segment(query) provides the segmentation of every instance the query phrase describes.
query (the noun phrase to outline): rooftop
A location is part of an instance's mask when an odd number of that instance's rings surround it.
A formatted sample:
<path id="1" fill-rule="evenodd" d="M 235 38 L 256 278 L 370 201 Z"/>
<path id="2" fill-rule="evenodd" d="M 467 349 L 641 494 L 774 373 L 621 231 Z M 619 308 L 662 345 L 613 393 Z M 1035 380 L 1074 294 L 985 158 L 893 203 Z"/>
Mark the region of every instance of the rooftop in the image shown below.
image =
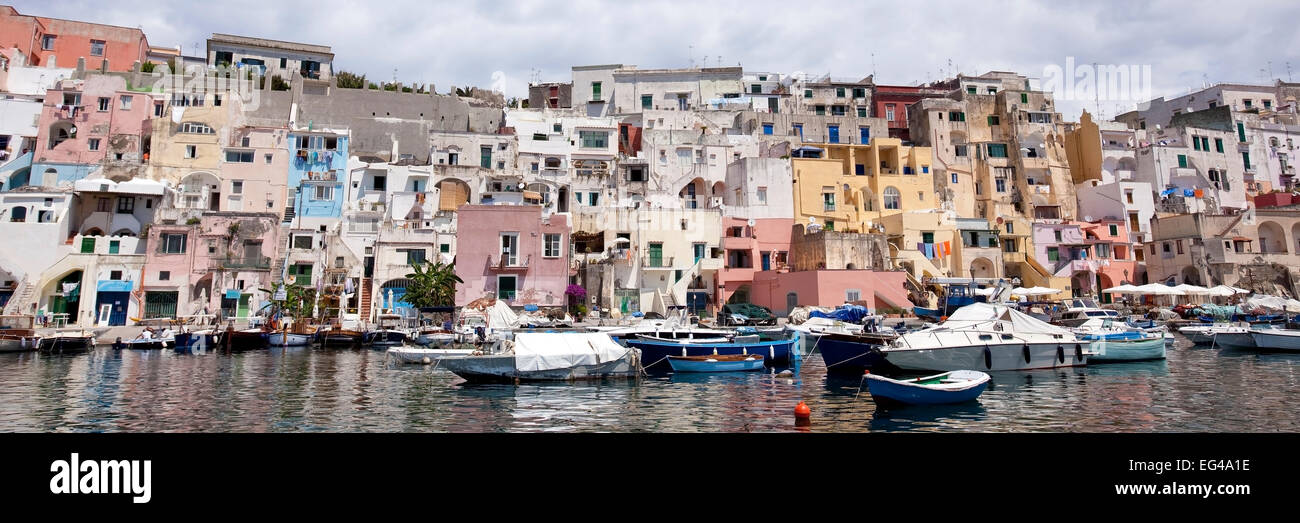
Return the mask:
<path id="1" fill-rule="evenodd" d="M 332 58 L 333 54 L 330 46 L 325 46 L 260 38 L 217 33 L 213 33 L 208 40 L 209 44 L 214 42 L 279 49 L 316 53 L 328 55 Z"/>

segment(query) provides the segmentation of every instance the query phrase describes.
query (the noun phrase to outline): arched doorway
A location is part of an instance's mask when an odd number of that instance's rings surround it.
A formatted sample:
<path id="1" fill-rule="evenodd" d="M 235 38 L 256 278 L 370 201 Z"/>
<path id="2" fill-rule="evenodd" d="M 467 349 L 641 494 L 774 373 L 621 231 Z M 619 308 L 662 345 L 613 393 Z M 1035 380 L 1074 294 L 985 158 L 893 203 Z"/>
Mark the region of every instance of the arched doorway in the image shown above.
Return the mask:
<path id="1" fill-rule="evenodd" d="M 451 178 L 439 181 L 435 186 L 439 192 L 439 211 L 453 211 L 457 210 L 459 206 L 469 203 L 472 196 L 470 186 L 462 180 Z"/>
<path id="2" fill-rule="evenodd" d="M 970 277 L 975 278 L 992 278 L 996 277 L 996 272 L 994 268 L 993 262 L 985 258 L 981 257 L 973 260 L 970 266 Z"/>
<path id="3" fill-rule="evenodd" d="M 1101 292 L 1105 289 L 1116 286 L 1111 278 L 1104 273 L 1098 273 L 1098 294 L 1101 303 L 1106 304 L 1112 303 L 1113 299 L 1112 294 Z"/>
<path id="4" fill-rule="evenodd" d="M 1259 222 L 1258 229 L 1258 235 L 1261 253 L 1277 253 L 1286 254 L 1288 251 L 1288 242 L 1286 241 L 1285 234 L 1281 226 L 1275 222 L 1269 221 Z"/>
<path id="5" fill-rule="evenodd" d="M 79 270 L 75 270 L 52 284 L 50 291 L 51 296 L 48 302 L 47 312 L 53 314 L 67 314 L 67 324 L 71 325 L 77 323 L 79 316 L 79 308 L 83 286 L 83 273 Z"/>
<path id="6" fill-rule="evenodd" d="M 1071 292 L 1073 297 L 1082 297 L 1092 295 L 1094 286 L 1093 282 L 1094 278 L 1092 273 L 1081 271 L 1074 273 L 1071 278 Z"/>
<path id="7" fill-rule="evenodd" d="M 214 204 L 219 205 L 221 181 L 217 176 L 207 172 L 195 172 L 186 176 L 182 181 L 177 207 L 189 209 L 200 209 L 215 210 L 219 209 Z"/>
<path id="8" fill-rule="evenodd" d="M 683 207 L 689 209 L 694 209 L 702 207 L 701 200 L 704 195 L 704 181 L 700 178 L 695 178 L 679 191 L 679 195 L 683 201 Z"/>
<path id="9" fill-rule="evenodd" d="M 1201 275 L 1199 270 L 1192 266 L 1188 266 L 1183 268 L 1180 274 L 1180 278 L 1184 284 L 1195 285 L 1201 285 Z"/>
<path id="10" fill-rule="evenodd" d="M 404 278 L 400 278 L 387 281 L 381 287 L 378 299 L 382 309 L 406 316 L 413 307 L 410 303 L 404 301 L 405 294 L 407 290 L 411 285 L 411 280 Z"/>

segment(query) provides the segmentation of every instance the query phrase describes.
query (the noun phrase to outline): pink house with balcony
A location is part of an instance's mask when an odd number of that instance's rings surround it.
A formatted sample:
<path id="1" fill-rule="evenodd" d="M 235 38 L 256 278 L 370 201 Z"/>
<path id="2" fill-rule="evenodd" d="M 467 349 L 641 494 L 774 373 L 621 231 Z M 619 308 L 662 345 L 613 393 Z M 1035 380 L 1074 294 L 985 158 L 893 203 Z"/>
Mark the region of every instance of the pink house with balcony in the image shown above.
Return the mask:
<path id="1" fill-rule="evenodd" d="M 110 169 L 109 177 L 128 178 L 142 174 L 151 128 L 149 123 L 154 111 L 153 99 L 149 93 L 128 91 L 124 76 L 88 74 L 82 78 L 61 80 L 54 88 L 47 91 L 38 122 L 38 136 L 32 164 L 30 185 L 52 186 L 81 179 L 98 168 Z"/>
<path id="2" fill-rule="evenodd" d="M 726 303 L 732 294 L 751 283 L 759 272 L 787 269 L 789 265 L 790 236 L 794 218 L 764 218 L 750 219 L 727 217 L 723 219 L 722 247 L 725 251 L 724 266 L 719 272 L 718 281 L 719 291 L 718 296 L 719 304 Z"/>
<path id="3" fill-rule="evenodd" d="M 279 275 L 273 269 L 279 256 L 280 236 L 279 215 L 266 213 L 222 212 L 211 211 L 203 214 L 198 223 L 156 224 L 148 232 L 143 282 L 143 318 L 172 317 L 197 314 L 220 314 L 221 318 L 241 321 L 255 313 L 270 297 L 258 289 L 270 289 Z"/>
<path id="4" fill-rule="evenodd" d="M 1123 220 L 1101 220 L 1092 222 L 1034 223 L 1033 234 L 1036 260 L 1056 276 L 1071 278 L 1071 288 L 1074 296 L 1097 296 L 1104 302 L 1109 302 L 1111 297 L 1099 291 L 1126 283 L 1141 284 L 1145 274 L 1145 265 L 1138 262 L 1134 247 L 1134 237 Z"/>
<path id="5" fill-rule="evenodd" d="M 565 215 L 544 216 L 542 207 L 535 205 L 461 205 L 458 210 L 456 273 L 465 283 L 457 285 L 456 306 L 463 306 L 476 299 L 493 296 L 512 306 L 537 305 L 541 307 L 563 307 L 566 303 L 565 291 L 570 275 L 569 223 Z"/>

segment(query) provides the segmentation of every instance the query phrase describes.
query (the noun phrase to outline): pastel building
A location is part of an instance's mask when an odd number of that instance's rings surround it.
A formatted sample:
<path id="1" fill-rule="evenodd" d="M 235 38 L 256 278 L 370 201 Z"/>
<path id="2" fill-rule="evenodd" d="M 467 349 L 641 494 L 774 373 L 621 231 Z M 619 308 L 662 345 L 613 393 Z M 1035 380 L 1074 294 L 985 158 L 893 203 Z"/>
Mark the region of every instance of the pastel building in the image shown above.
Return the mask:
<path id="1" fill-rule="evenodd" d="M 52 186 L 81 179 L 100 167 L 110 168 L 128 177 L 144 174 L 143 165 L 145 148 L 151 131 L 149 122 L 154 110 L 153 99 L 149 94 L 127 90 L 126 81 L 122 76 L 90 74 L 83 79 L 62 79 L 55 88 L 48 91 L 38 125 L 39 133 L 31 169 L 30 184 Z M 21 187 L 19 180 L 11 180 L 10 187 Z"/>
<path id="2" fill-rule="evenodd" d="M 280 241 L 279 216 L 274 214 L 210 211 L 203 213 L 198 223 L 160 223 L 148 230 L 142 281 L 143 299 L 142 318 L 170 318 L 178 316 L 200 314 L 220 314 L 223 319 L 247 320 L 269 296 L 258 289 L 271 289 L 279 276 L 272 271 Z"/>
<path id="3" fill-rule="evenodd" d="M 141 29 L 21 14 L 13 6 L 0 6 L 0 44 L 7 48 L 16 48 L 29 58 L 29 63 L 33 65 L 67 67 L 76 65 L 79 59 L 85 58 L 87 67 L 99 70 L 106 61 L 108 71 L 130 71 L 136 62 L 144 63 L 148 57 L 150 47 L 147 39 Z"/>
<path id="4" fill-rule="evenodd" d="M 75 204 L 75 194 L 69 190 L 41 190 L 35 187 L 27 187 L 22 190 L 0 192 L 0 237 L 5 238 L 5 248 L 0 250 L 0 305 L 6 314 L 24 314 L 35 312 L 36 289 L 39 285 L 42 272 L 63 257 L 71 248 L 65 245 L 73 221 L 71 211 Z"/>
<path id="5" fill-rule="evenodd" d="M 726 303 L 733 293 L 750 284 L 756 272 L 789 269 L 790 230 L 794 223 L 790 186 L 791 170 L 789 161 L 776 158 L 743 158 L 728 165 L 726 183 L 728 189 L 723 195 L 722 248 L 725 252 L 725 265 L 718 275 L 718 290 L 717 303 Z"/>
<path id="6" fill-rule="evenodd" d="M 565 290 L 569 281 L 569 230 L 567 217 L 563 215 L 543 217 L 541 207 L 533 205 L 463 205 L 458 210 L 458 234 L 465 238 L 476 238 L 482 241 L 460 242 L 456 259 L 456 273 L 465 283 L 457 286 L 456 305 L 463 306 L 476 299 L 492 296 L 512 306 L 534 305 L 558 307 L 566 305 Z"/>
<path id="7" fill-rule="evenodd" d="M 810 156 L 801 155 L 792 159 L 794 187 L 794 222 L 802 224 L 817 223 L 828 230 L 867 231 L 872 223 L 879 222 L 883 217 L 909 210 L 935 208 L 937 204 L 932 173 L 930 148 L 909 146 L 894 138 L 875 138 L 866 145 L 819 144 L 814 147 L 804 146 Z"/>
<path id="8" fill-rule="evenodd" d="M 1127 283 L 1137 283 L 1142 281 L 1144 268 L 1137 263 L 1137 257 L 1134 253 L 1134 241 L 1123 220 L 1112 219 L 1092 222 L 1035 223 L 1034 228 L 1035 257 L 1058 278 L 1069 278 L 1069 292 L 1074 296 L 1100 296 L 1104 300 L 1109 300 L 1110 296 L 1100 293 L 1103 289 Z"/>
<path id="9" fill-rule="evenodd" d="M 226 34 L 214 33 L 207 41 L 207 60 L 209 65 L 256 69 L 258 73 L 269 77 L 278 76 L 287 82 L 292 78 L 300 77 L 309 80 L 327 81 L 333 76 L 332 65 L 334 55 L 328 46 L 299 43 Z"/>
<path id="10" fill-rule="evenodd" d="M 788 268 L 755 273 L 752 284 L 740 288 L 732 297 L 732 301 L 753 303 L 770 308 L 777 315 L 786 315 L 797 306 L 835 307 L 847 303 L 863 305 L 874 311 L 900 313 L 913 307 L 907 292 L 907 272 L 887 269 L 889 246 L 883 234 L 833 231 L 795 224 L 791 233 L 791 264 Z"/>
<path id="11" fill-rule="evenodd" d="M 287 206 L 287 218 L 292 219 L 295 227 L 314 228 L 318 226 L 336 224 L 342 215 L 345 193 L 344 186 L 348 170 L 348 148 L 349 134 L 347 130 L 317 130 L 295 129 L 288 132 L 284 147 L 289 156 L 287 186 L 293 192 L 292 205 Z"/>

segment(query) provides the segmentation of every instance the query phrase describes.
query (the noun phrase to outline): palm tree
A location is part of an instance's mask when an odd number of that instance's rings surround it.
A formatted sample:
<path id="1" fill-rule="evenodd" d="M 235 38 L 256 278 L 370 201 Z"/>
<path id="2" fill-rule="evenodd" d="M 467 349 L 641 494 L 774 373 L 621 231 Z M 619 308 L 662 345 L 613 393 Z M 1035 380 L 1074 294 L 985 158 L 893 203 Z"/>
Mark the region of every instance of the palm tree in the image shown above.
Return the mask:
<path id="1" fill-rule="evenodd" d="M 277 307 L 287 315 L 292 317 L 296 320 L 301 320 L 310 316 L 317 297 L 315 289 L 297 285 L 285 285 L 286 295 L 286 299 L 275 303 Z M 263 289 L 258 289 L 271 295 L 274 295 L 274 291 Z"/>
<path id="2" fill-rule="evenodd" d="M 402 300 L 418 308 L 423 307 L 451 306 L 455 303 L 456 285 L 464 281 L 455 274 L 454 264 L 444 264 L 440 261 L 430 264 L 417 264 L 413 265 L 414 272 L 405 275 L 410 281 Z"/>

